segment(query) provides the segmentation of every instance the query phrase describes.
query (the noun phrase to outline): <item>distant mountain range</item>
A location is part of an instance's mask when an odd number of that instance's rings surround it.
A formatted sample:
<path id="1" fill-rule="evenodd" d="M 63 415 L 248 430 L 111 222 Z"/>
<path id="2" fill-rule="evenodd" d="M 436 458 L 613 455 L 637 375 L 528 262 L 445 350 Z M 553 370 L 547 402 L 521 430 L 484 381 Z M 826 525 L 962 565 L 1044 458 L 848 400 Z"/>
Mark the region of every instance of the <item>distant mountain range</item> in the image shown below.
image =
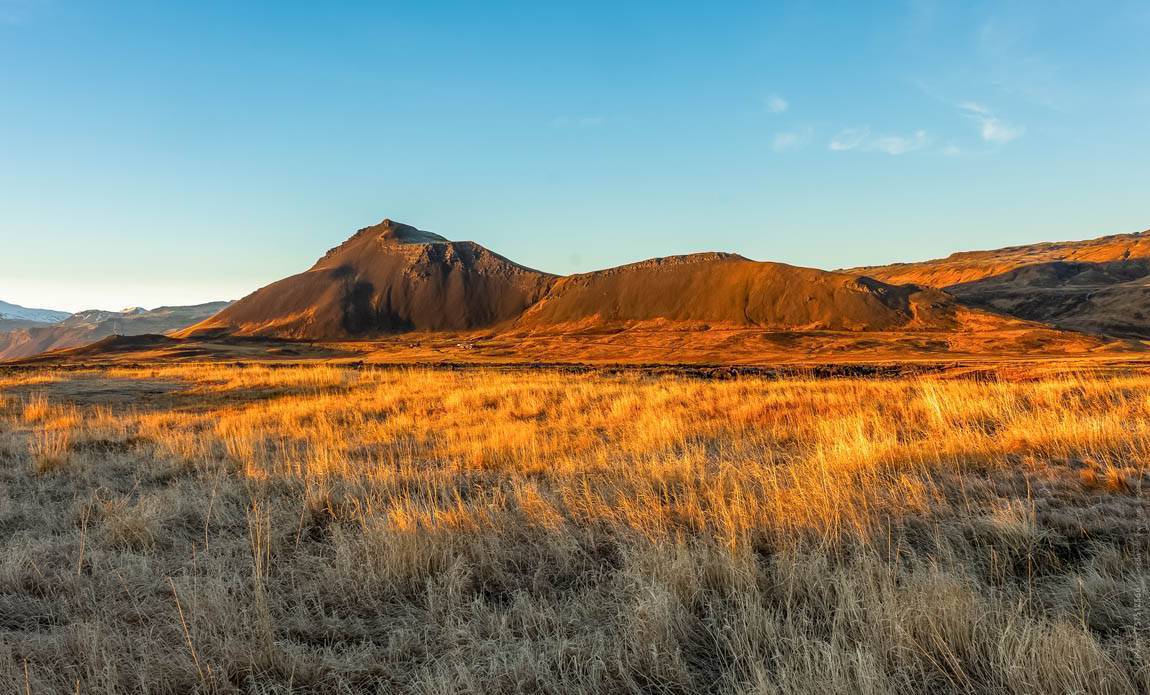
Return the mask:
<path id="1" fill-rule="evenodd" d="M 229 302 L 213 302 L 194 306 L 162 307 L 152 310 L 133 308 L 118 312 L 92 310 L 64 315 L 63 319 L 53 323 L 33 323 L 29 325 L 13 325 L 7 329 L 0 324 L 0 360 L 27 357 L 48 351 L 81 346 L 112 335 L 129 336 L 164 333 L 189 326 L 206 318 L 227 306 Z"/>
<path id="2" fill-rule="evenodd" d="M 751 260 L 735 254 L 714 252 L 654 259 L 583 274 L 560 276 L 525 267 L 472 241 L 456 241 L 391 220 L 362 229 L 318 260 L 310 269 L 269 285 L 236 302 L 118 312 L 83 311 L 51 326 L 26 327 L 0 335 L 0 360 L 74 347 L 115 335 L 167 334 L 171 341 L 143 341 L 153 347 L 193 340 L 264 338 L 318 343 L 378 339 L 405 333 L 484 335 L 501 343 L 500 355 L 538 342 L 539 336 L 586 336 L 571 344 L 608 356 L 614 346 L 635 347 L 627 335 L 648 335 L 664 357 L 701 340 L 716 347 L 709 354 L 722 354 L 713 329 L 725 331 L 744 354 L 754 354 L 756 340 L 773 350 L 834 351 L 841 355 L 862 347 L 873 352 L 896 344 L 924 353 L 1084 351 L 1141 347 L 1140 338 L 1150 339 L 1150 232 L 955 254 L 932 261 L 829 271 Z"/>
<path id="3" fill-rule="evenodd" d="M 867 278 L 781 264 L 755 262 L 734 254 L 706 253 L 651 260 L 590 273 L 561 277 L 527 268 L 469 241 L 456 242 L 389 219 L 360 230 L 345 243 L 331 250 L 309 270 L 264 287 L 208 319 L 176 334 L 183 337 L 208 334 L 318 340 L 344 340 L 405 331 L 463 331 L 495 327 L 518 330 L 584 330 L 592 327 L 667 324 L 719 325 L 798 331 L 958 330 L 969 321 L 971 312 L 958 305 L 952 297 L 936 290 L 892 285 Z M 979 315 L 980 323 L 1010 323 L 1010 319 Z"/>
<path id="4" fill-rule="evenodd" d="M 5 302 L 0 300 L 0 321 L 19 321 L 44 324 L 53 324 L 68 318 L 71 314 L 67 312 L 46 309 L 28 308 Z"/>
<path id="5" fill-rule="evenodd" d="M 379 224 L 360 230 L 304 272 L 270 284 L 200 323 L 173 333 L 172 337 L 200 340 L 240 337 L 258 337 L 323 342 L 374 339 L 405 333 L 468 333 L 458 345 L 468 347 L 473 337 L 499 344 L 492 357 L 546 354 L 552 360 L 573 359 L 580 355 L 645 354 L 662 361 L 706 345 L 706 354 L 721 359 L 733 354 L 721 347 L 724 341 L 744 359 L 782 352 L 847 354 L 856 349 L 877 352 L 907 349 L 921 354 L 1051 350 L 1080 353 L 1112 346 L 1113 339 L 1070 333 L 971 302 L 926 284 L 891 282 L 854 271 L 834 272 L 752 260 L 730 253 L 705 253 L 654 259 L 593 272 L 563 277 L 527 268 L 470 241 L 457 241 L 386 219 Z"/>

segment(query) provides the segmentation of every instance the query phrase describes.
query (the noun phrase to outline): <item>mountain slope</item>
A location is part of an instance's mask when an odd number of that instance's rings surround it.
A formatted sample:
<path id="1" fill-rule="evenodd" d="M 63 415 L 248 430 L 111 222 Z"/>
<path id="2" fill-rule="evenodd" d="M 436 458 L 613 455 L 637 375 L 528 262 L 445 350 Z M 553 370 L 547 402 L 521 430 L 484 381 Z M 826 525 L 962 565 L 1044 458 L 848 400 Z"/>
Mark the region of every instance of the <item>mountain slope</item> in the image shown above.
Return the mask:
<path id="1" fill-rule="evenodd" d="M 569 277 L 559 277 L 528 269 L 471 242 L 455 242 L 387 219 L 379 225 L 363 229 L 324 256 L 308 271 L 268 285 L 201 323 L 174 334 L 179 337 L 257 336 L 320 341 L 378 337 L 410 331 L 463 332 L 496 327 L 502 331 L 549 333 L 577 332 L 604 326 L 700 329 L 709 326 L 773 331 L 924 331 L 1031 330 L 1034 326 L 959 305 L 951 296 L 935 290 L 893 285 L 865 277 L 773 263 L 755 262 L 734 254 L 708 253 L 657 259 Z"/>
<path id="2" fill-rule="evenodd" d="M 957 253 L 945 258 L 922 262 L 858 268 L 847 272 L 861 272 L 891 283 L 913 283 L 941 288 L 956 296 L 967 306 L 989 309 L 1029 320 L 1045 322 L 1063 328 L 1128 337 L 1150 338 L 1150 232 L 1102 237 L 1087 241 L 1045 243 L 986 251 Z"/>
<path id="3" fill-rule="evenodd" d="M 122 312 L 110 312 L 98 310 L 79 312 L 56 324 L 30 328 L 0 334 L 0 359 L 13 359 L 31 356 L 48 351 L 81 346 L 112 335 L 138 335 L 163 333 L 182 328 L 203 320 L 227 306 L 229 302 L 214 302 L 205 304 L 182 307 L 160 307 L 153 310 L 133 309 Z"/>
<path id="4" fill-rule="evenodd" d="M 544 294 L 554 281 L 554 276 L 521 266 L 470 241 L 457 242 L 386 219 L 378 225 L 362 229 L 344 243 L 329 252 L 308 271 L 280 280 L 251 294 L 215 316 L 181 333 L 192 336 L 216 331 L 233 335 L 270 336 L 303 339 L 344 339 L 411 330 L 468 330 L 495 325 L 515 318 Z"/>
<path id="5" fill-rule="evenodd" d="M 945 287 L 974 282 L 1032 265 L 1063 262 L 1098 263 L 1144 259 L 1150 259 L 1150 230 L 1142 232 L 1107 236 L 1082 241 L 1048 242 L 1008 247 L 992 250 L 957 252 L 943 258 L 911 263 L 896 263 L 879 266 L 867 266 L 848 269 L 843 272 L 866 274 L 889 283 L 902 284 L 912 283 L 934 287 Z"/>
<path id="6" fill-rule="evenodd" d="M 49 324 L 57 323 L 69 317 L 69 313 L 60 311 L 45 309 L 28 308 L 6 302 L 0 300 L 0 320 L 24 321 L 31 322 Z"/>
<path id="7" fill-rule="evenodd" d="M 689 322 L 779 330 L 803 331 L 810 330 L 849 331 L 908 329 L 955 329 L 961 324 L 960 312 L 953 299 L 938 291 L 890 285 L 863 277 L 780 264 L 752 261 L 734 254 L 708 253 L 651 260 L 560 279 L 546 296 L 519 319 L 518 327 L 568 326 L 572 327 L 650 321 Z"/>
<path id="8" fill-rule="evenodd" d="M 0 318 L 0 334 L 23 329 L 47 327 L 54 324 L 44 322 L 21 319 L 14 319 Z"/>

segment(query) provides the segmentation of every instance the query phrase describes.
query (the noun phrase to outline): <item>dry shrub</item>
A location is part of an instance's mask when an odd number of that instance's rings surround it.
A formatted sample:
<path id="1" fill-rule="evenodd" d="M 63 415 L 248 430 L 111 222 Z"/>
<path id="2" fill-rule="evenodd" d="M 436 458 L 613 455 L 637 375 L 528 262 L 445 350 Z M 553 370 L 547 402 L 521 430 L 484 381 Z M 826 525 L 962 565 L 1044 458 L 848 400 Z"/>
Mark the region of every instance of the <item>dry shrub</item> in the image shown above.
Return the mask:
<path id="1" fill-rule="evenodd" d="M 34 471 L 38 474 L 46 474 L 61 470 L 67 467 L 72 458 L 71 447 L 71 429 L 64 427 L 38 428 L 32 433 L 30 443 L 30 452 Z"/>
<path id="2" fill-rule="evenodd" d="M 28 398 L 24 404 L 22 417 L 25 423 L 34 423 L 41 422 L 46 419 L 51 414 L 52 410 L 51 406 L 45 394 L 41 393 L 35 393 Z"/>
<path id="3" fill-rule="evenodd" d="M 151 498 L 145 500 L 133 502 L 126 498 L 103 501 L 100 513 L 101 531 L 104 542 L 112 547 L 133 550 L 146 550 L 154 547 L 161 531 L 162 510 L 158 500 Z"/>

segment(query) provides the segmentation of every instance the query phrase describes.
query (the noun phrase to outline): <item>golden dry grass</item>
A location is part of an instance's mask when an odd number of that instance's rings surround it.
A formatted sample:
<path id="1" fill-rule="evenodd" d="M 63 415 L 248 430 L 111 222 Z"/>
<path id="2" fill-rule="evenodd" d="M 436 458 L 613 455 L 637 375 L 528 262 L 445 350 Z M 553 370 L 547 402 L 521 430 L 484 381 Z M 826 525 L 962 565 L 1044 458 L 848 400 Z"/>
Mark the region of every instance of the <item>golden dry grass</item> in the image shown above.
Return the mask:
<path id="1" fill-rule="evenodd" d="M 1150 507 L 1145 482 L 1150 452 L 1150 376 L 1069 372 L 1022 381 L 813 379 L 708 381 L 683 377 L 518 371 L 191 366 L 0 374 L 0 686 L 4 692 L 373 692 L 472 693 L 1150 692 Z M 103 404 L 95 396 L 111 390 L 130 397 Z"/>

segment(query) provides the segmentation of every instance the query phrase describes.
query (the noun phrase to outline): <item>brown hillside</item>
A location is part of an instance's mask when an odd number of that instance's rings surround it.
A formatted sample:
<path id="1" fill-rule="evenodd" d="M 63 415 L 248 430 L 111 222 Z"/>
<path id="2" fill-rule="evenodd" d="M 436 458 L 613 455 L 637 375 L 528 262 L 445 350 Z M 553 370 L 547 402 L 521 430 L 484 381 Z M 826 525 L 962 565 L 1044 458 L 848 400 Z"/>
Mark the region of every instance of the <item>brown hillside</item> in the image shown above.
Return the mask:
<path id="1" fill-rule="evenodd" d="M 849 269 L 843 272 L 862 274 L 894 284 L 915 284 L 943 288 L 977 281 L 1006 273 L 1026 266 L 1058 262 L 1102 263 L 1135 259 L 1150 259 L 1150 230 L 1138 233 L 1107 236 L 1085 241 L 1049 242 L 990 250 L 954 253 L 944 258 L 912 263 L 897 263 L 881 266 L 868 266 Z"/>
<path id="2" fill-rule="evenodd" d="M 844 350 L 851 343 L 829 335 L 866 335 L 875 346 L 901 344 L 910 336 L 913 350 L 952 353 L 1007 349 L 1015 352 L 1039 349 L 1093 350 L 1102 344 L 963 305 L 943 291 L 887 283 L 862 276 L 750 260 L 734 254 L 710 253 L 655 259 L 590 273 L 559 277 L 528 269 L 471 242 L 454 242 L 414 227 L 387 221 L 362 230 L 323 257 L 310 270 L 269 285 L 208 319 L 174 335 L 201 340 L 240 336 L 319 341 L 375 339 L 412 331 L 436 332 L 448 342 L 433 352 L 483 344 L 493 357 L 562 360 L 567 349 L 580 359 L 603 360 L 627 354 L 629 359 L 673 360 L 688 347 L 680 342 L 706 342 L 709 348 L 697 358 L 733 359 L 736 352 L 749 357 L 791 349 L 809 353 Z M 643 350 L 633 355 L 623 348 L 642 334 Z M 720 335 L 740 343 L 721 347 Z M 589 351 L 585 341 L 594 340 L 599 347 Z M 784 336 L 810 335 L 795 342 Z M 603 336 L 622 331 L 615 339 Z"/>
<path id="3" fill-rule="evenodd" d="M 1150 231 L 1075 242 L 1046 243 L 987 251 L 957 253 L 943 259 L 914 263 L 853 269 L 893 283 L 913 283 L 942 288 L 970 307 L 984 308 L 1064 328 L 1129 337 L 1150 337 Z"/>
<path id="4" fill-rule="evenodd" d="M 517 324 L 521 327 L 572 326 L 653 321 L 702 322 L 775 330 L 873 331 L 899 329 L 955 329 L 962 323 L 954 300 L 941 292 L 909 286 L 894 286 L 868 278 L 776 263 L 755 262 L 734 254 L 707 253 L 659 259 L 559 279 L 545 298 L 526 312 Z"/>
<path id="5" fill-rule="evenodd" d="M 42 328 L 54 325 L 50 323 L 24 319 L 12 319 L 0 318 L 0 334 L 27 329 L 36 328 Z"/>
<path id="6" fill-rule="evenodd" d="M 513 320 L 544 294 L 556 278 L 551 275 L 523 267 L 470 241 L 457 242 L 386 219 L 378 225 L 362 229 L 340 246 L 330 251 L 308 271 L 265 286 L 214 317 L 185 331 L 181 335 L 221 333 L 307 339 L 339 339 L 410 330 L 470 330 Z"/>

